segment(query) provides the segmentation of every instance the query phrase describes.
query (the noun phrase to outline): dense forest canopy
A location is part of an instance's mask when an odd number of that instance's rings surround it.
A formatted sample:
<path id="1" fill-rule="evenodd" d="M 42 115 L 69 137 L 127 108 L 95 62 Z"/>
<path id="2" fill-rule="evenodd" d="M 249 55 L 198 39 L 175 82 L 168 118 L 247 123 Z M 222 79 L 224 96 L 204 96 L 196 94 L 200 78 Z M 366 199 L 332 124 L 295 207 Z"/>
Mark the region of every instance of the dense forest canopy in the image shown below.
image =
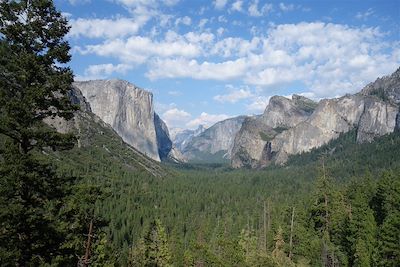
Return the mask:
<path id="1" fill-rule="evenodd" d="M 72 71 L 64 65 L 70 60 L 69 45 L 63 39 L 69 28 L 65 19 L 49 0 L 27 1 L 7 1 L 0 1 L 0 255 L 0 266 L 310 266 L 400 266 L 400 134 L 395 132 L 365 144 L 357 144 L 355 131 L 350 131 L 320 148 L 290 158 L 285 166 L 270 166 L 264 170 L 232 169 L 225 164 L 197 165 L 159 164 L 148 159 L 126 144 L 108 127 L 100 123 L 94 115 L 80 113 L 70 101 L 67 94 L 72 82 Z M 43 118 L 77 119 L 80 133 L 62 134 L 44 123 Z"/>

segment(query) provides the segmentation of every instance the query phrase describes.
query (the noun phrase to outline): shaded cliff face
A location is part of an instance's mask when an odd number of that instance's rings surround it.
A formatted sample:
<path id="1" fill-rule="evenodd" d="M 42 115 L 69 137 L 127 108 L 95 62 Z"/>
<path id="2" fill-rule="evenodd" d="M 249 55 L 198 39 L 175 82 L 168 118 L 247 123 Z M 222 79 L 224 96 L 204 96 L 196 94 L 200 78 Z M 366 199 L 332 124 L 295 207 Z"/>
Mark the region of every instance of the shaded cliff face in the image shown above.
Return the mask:
<path id="1" fill-rule="evenodd" d="M 236 135 L 232 151 L 232 166 L 236 168 L 245 167 L 249 167 L 254 168 L 268 165 L 268 159 L 272 159 L 271 141 L 280 133 L 306 120 L 312 113 L 317 104 L 311 100 L 301 96 L 293 95 L 292 100 L 281 96 L 275 96 L 271 98 L 263 114 L 257 117 L 247 119 L 243 124 L 240 130 Z"/>
<path id="2" fill-rule="evenodd" d="M 156 133 L 157 138 L 158 152 L 161 160 L 164 161 L 168 160 L 172 161 L 176 163 L 182 162 L 186 162 L 184 157 L 176 147 L 174 146 L 172 141 L 171 141 L 169 133 L 168 128 L 164 121 L 155 113 L 154 116 L 154 122 Z"/>
<path id="3" fill-rule="evenodd" d="M 192 137 L 188 142 L 184 144 L 182 152 L 184 156 L 190 160 L 208 162 L 215 161 L 217 157 L 221 158 L 218 160 L 230 159 L 235 136 L 241 127 L 247 116 L 241 116 L 228 119 L 216 123 L 196 136 Z"/>
<path id="4" fill-rule="evenodd" d="M 95 81 L 75 82 L 74 86 L 80 90 L 89 103 L 93 113 L 100 117 L 103 121 L 107 123 L 121 136 L 124 141 L 156 161 L 160 161 L 158 149 L 156 131 L 154 121 L 154 114 L 152 94 L 133 85 L 125 81 L 119 80 L 97 80 Z"/>

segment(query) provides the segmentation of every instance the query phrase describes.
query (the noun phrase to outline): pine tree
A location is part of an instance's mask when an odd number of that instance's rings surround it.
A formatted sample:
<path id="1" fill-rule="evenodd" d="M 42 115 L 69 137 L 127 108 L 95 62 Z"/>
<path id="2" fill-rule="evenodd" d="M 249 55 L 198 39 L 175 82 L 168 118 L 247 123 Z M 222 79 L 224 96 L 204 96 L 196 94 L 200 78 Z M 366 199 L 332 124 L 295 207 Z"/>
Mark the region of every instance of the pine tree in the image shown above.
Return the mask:
<path id="1" fill-rule="evenodd" d="M 366 193 L 367 193 L 366 186 L 356 184 L 350 196 L 351 202 L 351 212 L 347 220 L 347 231 L 346 238 L 347 238 L 350 250 L 349 261 L 350 265 L 355 266 L 375 266 L 376 244 L 376 236 L 377 232 L 376 225 L 372 210 L 369 206 L 369 199 Z"/>
<path id="2" fill-rule="evenodd" d="M 379 253 L 378 266 L 400 266 L 400 248 L 399 244 L 400 236 L 400 176 L 392 173 L 385 173 L 379 182 L 376 195 L 373 199 L 373 202 L 379 234 L 378 235 Z"/>
<path id="3" fill-rule="evenodd" d="M 160 267 L 171 266 L 171 254 L 165 230 L 161 223 L 161 221 L 157 219 L 151 223 L 149 230 L 145 235 L 144 238 L 139 241 L 137 246 L 133 249 L 131 253 L 129 265 L 132 266 Z"/>
<path id="4" fill-rule="evenodd" d="M 53 167 L 38 156 L 43 148 L 68 149 L 74 145 L 74 136 L 60 134 L 43 123 L 44 119 L 50 117 L 72 118 L 75 108 L 68 99 L 67 93 L 73 80 L 72 71 L 62 65 L 70 60 L 69 45 L 63 39 L 69 28 L 67 22 L 55 8 L 52 1 L 46 0 L 29 1 L 25 0 L 17 1 L 5 0 L 0 2 L 0 139 L 5 140 L 1 148 L 0 167 L 0 257 L 3 264 L 23 266 L 39 265 L 49 263 L 56 257 L 65 253 L 61 247 L 64 240 L 57 215 L 63 204 L 62 200 L 71 193 L 69 189 L 73 179 L 58 176 Z"/>

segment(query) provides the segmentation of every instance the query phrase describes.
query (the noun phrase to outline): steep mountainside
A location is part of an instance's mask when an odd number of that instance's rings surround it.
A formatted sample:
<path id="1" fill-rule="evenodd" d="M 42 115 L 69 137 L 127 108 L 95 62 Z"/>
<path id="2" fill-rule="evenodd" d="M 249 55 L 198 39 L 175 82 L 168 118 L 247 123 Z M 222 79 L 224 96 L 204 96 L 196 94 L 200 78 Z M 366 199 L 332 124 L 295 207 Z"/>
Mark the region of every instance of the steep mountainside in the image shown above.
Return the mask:
<path id="1" fill-rule="evenodd" d="M 275 96 L 270 99 L 269 103 L 264 112 L 261 116 L 247 119 L 235 137 L 232 153 L 232 166 L 236 168 L 245 167 L 257 167 L 266 165 L 272 158 L 270 142 L 275 136 L 284 131 L 295 126 L 304 121 L 311 115 L 316 105 L 316 103 L 311 100 L 301 96 L 293 95 L 291 100 L 281 96 Z"/>
<path id="2" fill-rule="evenodd" d="M 96 81 L 75 82 L 73 85 L 80 89 L 83 94 L 88 101 L 94 114 L 100 117 L 103 121 L 107 123 L 121 136 L 123 140 L 154 160 L 161 161 L 158 152 L 157 140 L 154 122 L 154 114 L 152 94 L 133 85 L 125 81 L 117 80 L 94 80 Z"/>
<path id="3" fill-rule="evenodd" d="M 183 151 L 192 138 L 193 138 L 204 132 L 206 129 L 203 125 L 199 125 L 198 129 L 193 130 L 189 129 L 181 129 L 175 128 L 170 131 L 171 137 L 171 139 L 176 147 L 180 150 L 178 151 Z"/>
<path id="4" fill-rule="evenodd" d="M 147 157 L 131 146 L 125 143 L 119 135 L 113 130 L 111 126 L 103 121 L 97 116 L 90 111 L 90 106 L 86 101 L 80 90 L 75 87 L 70 92 L 70 97 L 73 103 L 80 106 L 80 110 L 76 111 L 73 119 L 69 121 L 60 118 L 46 119 L 45 122 L 49 125 L 55 128 L 60 132 L 67 133 L 72 132 L 77 136 L 78 144 L 75 148 L 69 151 L 54 155 L 57 158 L 61 158 L 57 161 L 70 168 L 75 165 L 77 169 L 102 169 L 104 173 L 106 165 L 112 172 L 112 168 L 118 168 L 122 170 L 138 172 L 152 175 L 153 176 L 165 176 L 165 170 L 155 161 Z"/>
<path id="5" fill-rule="evenodd" d="M 309 151 L 313 148 L 317 148 L 338 137 L 341 133 L 345 133 L 351 130 L 356 130 L 357 142 L 369 142 L 378 137 L 393 132 L 399 123 L 399 110 L 400 78 L 399 69 L 393 74 L 377 80 L 366 86 L 359 94 L 342 96 L 342 98 L 321 100 L 315 110 L 310 109 L 307 113 L 294 113 L 296 118 L 287 119 L 285 115 L 280 118 L 278 113 L 288 114 L 287 108 L 279 109 L 276 104 L 270 102 L 262 116 L 264 123 L 260 120 L 256 123 L 245 123 L 235 139 L 232 163 L 232 167 L 262 167 L 272 162 L 283 165 L 287 160 L 289 155 L 297 154 Z M 279 127 L 285 126 L 278 131 L 276 122 L 280 122 Z M 257 134 L 261 134 L 263 130 L 263 138 L 257 138 Z M 306 106 L 310 106 L 311 102 L 307 102 Z"/>
<path id="6" fill-rule="evenodd" d="M 154 119 L 155 128 L 156 132 L 158 148 L 159 156 L 162 161 L 171 160 L 176 163 L 183 162 L 185 161 L 184 157 L 171 141 L 167 125 L 161 119 L 157 114 L 155 114 Z"/>
<path id="7" fill-rule="evenodd" d="M 238 117 L 232 118 L 221 121 L 215 124 L 198 135 L 193 137 L 185 146 L 183 150 L 183 154 L 188 160 L 206 162 L 215 161 L 219 156 L 220 160 L 226 159 L 230 159 L 233 146 L 233 142 L 236 134 L 238 132 L 247 116 L 240 116 Z"/>
<path id="8" fill-rule="evenodd" d="M 122 138 L 126 142 L 147 156 L 157 161 L 170 159 L 177 162 L 184 160 L 179 153 L 172 145 L 166 124 L 155 114 L 153 104 L 153 95 L 149 92 L 139 88 L 128 82 L 120 80 L 94 80 L 96 81 L 75 82 L 74 86 L 80 90 L 89 102 L 92 112 L 98 116 L 105 122 L 109 124 Z"/>

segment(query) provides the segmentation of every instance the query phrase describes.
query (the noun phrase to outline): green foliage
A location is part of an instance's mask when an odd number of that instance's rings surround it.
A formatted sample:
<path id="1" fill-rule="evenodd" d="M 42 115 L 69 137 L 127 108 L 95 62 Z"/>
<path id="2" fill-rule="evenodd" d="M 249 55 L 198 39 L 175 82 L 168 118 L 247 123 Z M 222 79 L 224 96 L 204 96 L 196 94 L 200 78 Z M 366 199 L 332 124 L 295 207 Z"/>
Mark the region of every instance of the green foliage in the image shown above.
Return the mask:
<path id="1" fill-rule="evenodd" d="M 274 135 L 268 134 L 263 132 L 259 132 L 260 138 L 264 141 L 269 142 L 276 136 Z"/>
<path id="2" fill-rule="evenodd" d="M 161 221 L 157 219 L 151 223 L 150 227 L 144 238 L 140 240 L 137 246 L 133 250 L 131 256 L 130 262 L 130 266 L 143 266 L 147 267 L 156 266 L 162 267 L 167 266 L 171 266 L 171 256 L 166 233 L 164 228 L 161 223 Z"/>

